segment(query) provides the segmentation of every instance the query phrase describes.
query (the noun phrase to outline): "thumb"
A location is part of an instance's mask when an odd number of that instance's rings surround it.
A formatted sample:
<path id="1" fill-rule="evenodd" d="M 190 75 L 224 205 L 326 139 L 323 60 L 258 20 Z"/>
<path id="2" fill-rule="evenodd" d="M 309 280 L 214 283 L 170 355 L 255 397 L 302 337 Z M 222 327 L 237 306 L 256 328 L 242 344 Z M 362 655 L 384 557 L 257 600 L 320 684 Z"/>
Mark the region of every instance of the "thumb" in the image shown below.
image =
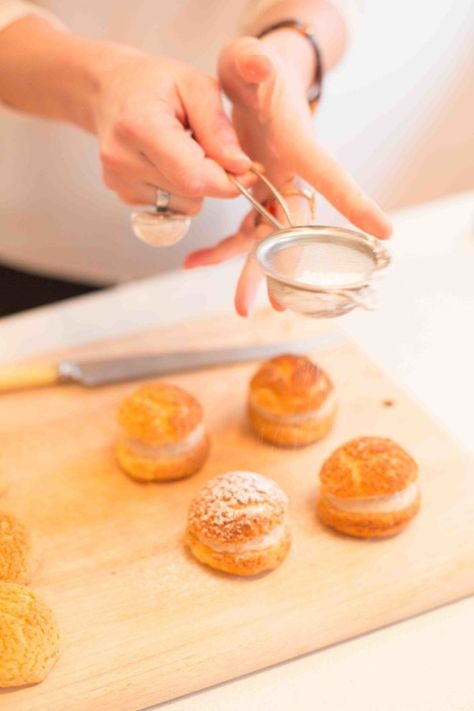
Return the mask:
<path id="1" fill-rule="evenodd" d="M 250 159 L 243 150 L 233 126 L 226 114 L 223 106 L 218 83 L 204 76 L 200 81 L 196 80 L 193 84 L 188 87 L 185 105 L 189 125 L 195 137 L 207 156 L 214 160 L 225 169 L 234 173 L 242 175 L 249 170 L 251 163 Z"/>
<path id="2" fill-rule="evenodd" d="M 258 39 L 252 38 L 242 38 L 236 41 L 234 51 L 235 65 L 238 73 L 245 82 L 252 84 L 257 84 L 271 77 L 274 71 L 274 64 L 267 52 L 265 47 Z"/>
<path id="3" fill-rule="evenodd" d="M 218 65 L 219 77 L 224 90 L 231 100 L 235 100 L 236 94 L 240 95 L 243 81 L 253 91 L 258 84 L 271 78 L 275 72 L 275 64 L 265 45 L 256 38 L 248 37 L 243 37 L 235 40 L 225 47 L 220 54 Z"/>

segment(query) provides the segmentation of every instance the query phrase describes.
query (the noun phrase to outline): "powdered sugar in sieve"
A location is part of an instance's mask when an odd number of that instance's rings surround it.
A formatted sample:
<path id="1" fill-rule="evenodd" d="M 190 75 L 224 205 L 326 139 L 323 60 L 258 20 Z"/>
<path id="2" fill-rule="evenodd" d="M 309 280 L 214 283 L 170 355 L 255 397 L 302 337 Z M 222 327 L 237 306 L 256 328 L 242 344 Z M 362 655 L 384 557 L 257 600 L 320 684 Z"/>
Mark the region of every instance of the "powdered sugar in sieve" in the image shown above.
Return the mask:
<path id="1" fill-rule="evenodd" d="M 388 253 L 378 241 L 355 231 L 332 227 L 307 226 L 290 228 L 271 235 L 257 246 L 255 253 L 257 261 L 266 275 L 270 291 L 286 308 L 313 316 L 332 316 L 345 313 L 357 305 L 367 308 L 374 308 L 369 286 L 376 273 L 387 266 L 390 260 Z"/>

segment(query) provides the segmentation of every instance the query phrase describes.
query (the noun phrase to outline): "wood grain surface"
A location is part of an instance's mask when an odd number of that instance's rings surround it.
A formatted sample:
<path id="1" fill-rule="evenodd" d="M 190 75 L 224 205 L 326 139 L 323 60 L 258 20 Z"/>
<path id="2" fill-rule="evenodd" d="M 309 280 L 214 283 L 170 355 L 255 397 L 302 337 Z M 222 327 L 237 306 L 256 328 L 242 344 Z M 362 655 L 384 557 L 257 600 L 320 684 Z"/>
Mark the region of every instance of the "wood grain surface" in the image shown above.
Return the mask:
<path id="1" fill-rule="evenodd" d="M 455 443 L 348 340 L 341 339 L 311 354 L 331 375 L 338 390 L 339 412 L 335 429 L 324 442 L 299 451 L 277 450 L 254 439 L 245 421 L 246 387 L 256 363 L 181 375 L 168 379 L 188 389 L 201 400 L 212 437 L 212 454 L 204 469 L 193 478 L 176 483 L 140 485 L 127 478 L 115 464 L 113 446 L 117 433 L 115 414 L 118 403 L 136 384 L 125 384 L 87 391 L 72 385 L 0 396 L 0 477 L 7 486 L 0 508 L 17 514 L 36 532 L 44 557 L 31 585 L 55 610 L 62 633 L 62 657 L 42 685 L 0 692 L 1 711 L 128 711 L 142 708 L 267 666 L 380 627 L 474 592 L 474 472 Z M 181 544 L 190 498 L 209 477 L 233 469 L 250 469 L 275 479 L 290 496 L 294 545 L 280 569 L 253 579 L 239 579 L 214 572 L 190 558 Z M 376 542 L 354 540 L 324 529 L 315 516 L 318 470 L 324 458 L 344 440 L 366 433 L 393 437 L 418 459 L 423 499 L 420 515 L 400 537 Z M 246 321 L 228 315 L 203 322 L 193 322 L 80 350 L 89 355 L 249 344 L 336 333 L 334 324 L 263 312 Z"/>

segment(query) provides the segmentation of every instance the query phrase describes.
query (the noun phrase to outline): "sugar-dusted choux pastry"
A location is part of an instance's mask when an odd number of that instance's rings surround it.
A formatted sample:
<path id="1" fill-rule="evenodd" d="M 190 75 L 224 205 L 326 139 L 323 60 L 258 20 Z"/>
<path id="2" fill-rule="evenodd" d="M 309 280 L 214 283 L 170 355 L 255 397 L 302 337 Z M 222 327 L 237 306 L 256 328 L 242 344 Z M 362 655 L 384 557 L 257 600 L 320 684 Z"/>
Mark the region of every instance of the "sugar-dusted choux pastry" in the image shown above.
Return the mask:
<path id="1" fill-rule="evenodd" d="M 0 582 L 0 688 L 38 683 L 44 680 L 59 656 L 59 634 L 56 622 L 52 612 L 35 593 L 22 585 L 8 582 Z"/>
<path id="2" fill-rule="evenodd" d="M 400 532 L 418 512 L 420 505 L 417 464 L 411 456 L 392 440 L 379 437 L 360 437 L 341 446 L 324 462 L 320 474 L 320 487 L 317 507 L 320 519 L 327 525 L 343 533 L 362 538 L 376 538 L 390 536 Z"/>
<path id="3" fill-rule="evenodd" d="M 206 459 L 209 449 L 209 438 L 204 425 L 201 405 L 187 392 L 176 386 L 160 383 L 150 383 L 142 386 L 126 398 L 119 407 L 118 420 L 123 430 L 123 434 L 117 445 L 117 458 L 123 470 L 133 478 L 142 481 L 154 481 L 178 479 L 192 475 L 200 469 Z"/>
<path id="4" fill-rule="evenodd" d="M 29 531 L 19 520 L 12 516 L 0 511 L 0 581 L 23 583 L 29 582 L 32 573 L 38 562 L 35 548 L 32 537 Z"/>
<path id="5" fill-rule="evenodd" d="M 245 471 L 233 471 L 212 479 L 200 490 L 191 503 L 188 518 L 188 524 L 185 541 L 194 556 L 201 562 L 221 571 L 240 576 L 250 576 L 275 568 L 282 562 L 290 546 L 290 533 L 288 519 L 288 500 L 286 495 L 275 482 L 258 474 Z"/>
<path id="6" fill-rule="evenodd" d="M 336 402 L 333 385 L 329 377 L 324 371 L 305 356 L 288 354 L 275 357 L 265 362 L 250 381 L 248 408 L 251 425 L 259 437 L 268 442 L 283 447 L 300 447 L 316 442 L 326 435 L 333 425 L 336 409 Z"/>

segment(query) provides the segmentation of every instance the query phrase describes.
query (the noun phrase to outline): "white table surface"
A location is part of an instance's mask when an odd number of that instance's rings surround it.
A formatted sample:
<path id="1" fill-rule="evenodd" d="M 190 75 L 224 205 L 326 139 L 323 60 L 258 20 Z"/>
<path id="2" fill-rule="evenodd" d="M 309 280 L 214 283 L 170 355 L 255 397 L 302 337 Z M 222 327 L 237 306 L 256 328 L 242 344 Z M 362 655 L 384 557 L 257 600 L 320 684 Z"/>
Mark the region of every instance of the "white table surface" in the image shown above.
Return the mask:
<path id="1" fill-rule="evenodd" d="M 474 192 L 456 195 L 394 214 L 395 234 L 391 246 L 396 261 L 393 271 L 379 287 L 381 309 L 375 313 L 354 312 L 339 320 L 340 325 L 470 452 L 474 452 L 474 419 L 471 411 L 474 398 Z M 358 638 L 160 706 L 161 711 L 288 711 L 291 707 L 301 710 L 350 711 L 474 711 L 474 598 L 470 598 Z M 53 350 L 232 308 L 232 286 L 239 264 L 235 262 L 224 266 L 185 274 L 181 272 L 137 282 L 0 320 L 0 361 L 10 361 Z"/>

